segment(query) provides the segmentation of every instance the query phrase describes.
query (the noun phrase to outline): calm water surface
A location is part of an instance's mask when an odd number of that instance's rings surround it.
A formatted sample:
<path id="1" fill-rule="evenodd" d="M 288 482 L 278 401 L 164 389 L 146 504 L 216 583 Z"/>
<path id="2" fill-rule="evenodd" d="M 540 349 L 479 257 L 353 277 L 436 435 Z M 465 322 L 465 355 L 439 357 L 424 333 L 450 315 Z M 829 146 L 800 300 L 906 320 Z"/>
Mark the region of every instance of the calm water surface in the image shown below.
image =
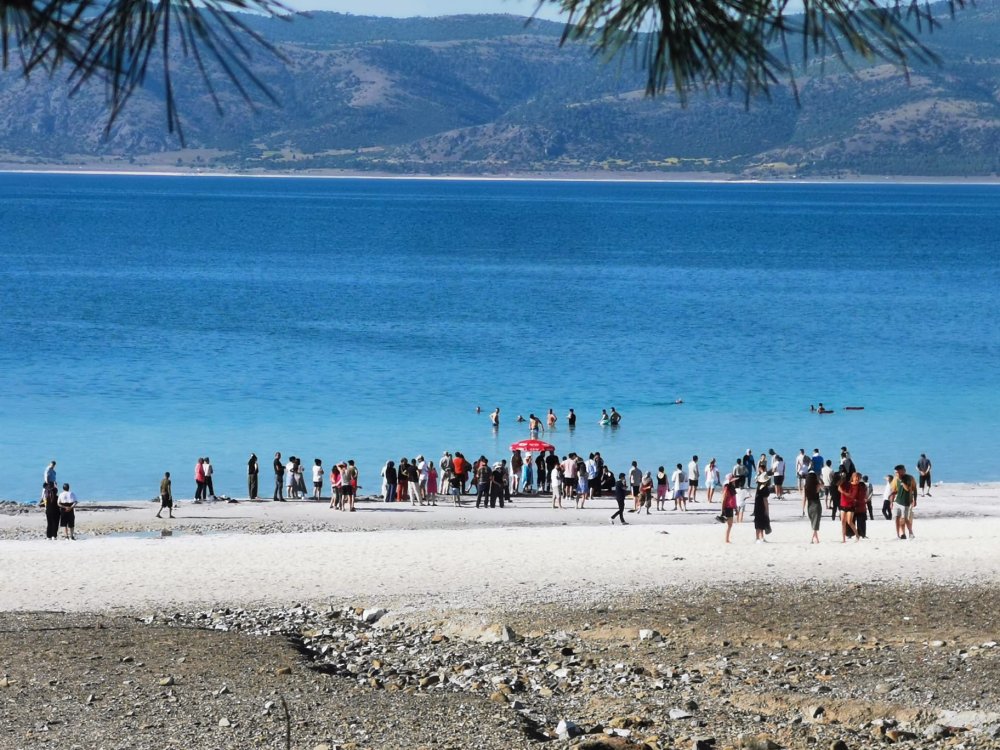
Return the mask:
<path id="1" fill-rule="evenodd" d="M 526 436 L 513 417 L 556 410 L 560 427 L 548 438 L 563 451 L 601 450 L 616 471 L 634 458 L 647 468 L 716 455 L 724 467 L 745 450 L 773 447 L 790 459 L 800 447 L 831 455 L 848 444 L 861 470 L 876 475 L 928 452 L 940 480 L 996 480 L 1000 348 L 1000 188 L 993 186 L 615 184 L 0 175 L 0 445 L 8 467 L 0 480 L 0 498 L 34 499 L 50 457 L 83 500 L 153 497 L 164 469 L 174 473 L 176 497 L 193 494 L 193 465 L 200 454 L 212 456 L 219 493 L 245 494 L 245 460 L 252 450 L 262 459 L 262 491 L 270 493 L 269 461 L 275 450 L 313 460 L 356 459 L 366 491 L 378 491 L 378 470 L 386 459 L 452 450 L 500 459 L 511 441 Z M 617 432 L 596 426 L 600 408 L 614 405 L 626 416 Z M 494 436 L 486 415 L 496 405 L 502 409 L 501 430 Z M 807 411 L 820 400 L 837 412 L 822 418 Z M 572 435 L 564 426 L 569 406 L 580 415 Z"/>

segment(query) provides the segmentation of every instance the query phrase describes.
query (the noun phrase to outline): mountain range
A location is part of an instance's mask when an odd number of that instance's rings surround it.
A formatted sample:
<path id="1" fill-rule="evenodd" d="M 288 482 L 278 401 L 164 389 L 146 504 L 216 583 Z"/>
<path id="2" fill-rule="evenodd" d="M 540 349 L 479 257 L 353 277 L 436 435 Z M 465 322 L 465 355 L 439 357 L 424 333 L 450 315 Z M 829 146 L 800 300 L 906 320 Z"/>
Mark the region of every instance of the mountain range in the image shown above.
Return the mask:
<path id="1" fill-rule="evenodd" d="M 221 107 L 219 114 L 193 62 L 175 53 L 173 65 L 185 141 L 168 132 L 163 88 L 153 72 L 109 129 L 104 85 L 90 82 L 72 96 L 64 72 L 25 78 L 15 66 L 0 75 L 0 163 L 8 168 L 153 168 L 236 172 L 508 175 L 627 174 L 671 176 L 705 173 L 752 178 L 847 178 L 869 176 L 996 178 L 1000 168 L 1000 5 L 987 0 L 950 17 L 941 9 L 942 26 L 924 38 L 944 62 L 903 71 L 887 64 L 851 60 L 851 70 L 835 61 L 818 59 L 796 71 L 797 99 L 785 83 L 746 103 L 741 95 L 715 91 L 693 92 L 684 107 L 673 92 L 651 99 L 644 94 L 646 76 L 628 55 L 606 62 L 585 43 L 559 44 L 564 27 L 556 23 L 500 15 L 394 19 L 323 13 L 286 20 L 248 16 L 245 21 L 276 47 L 282 57 L 255 50 L 252 70 L 277 101 L 257 92 L 249 105 L 218 69 L 208 67 Z"/>

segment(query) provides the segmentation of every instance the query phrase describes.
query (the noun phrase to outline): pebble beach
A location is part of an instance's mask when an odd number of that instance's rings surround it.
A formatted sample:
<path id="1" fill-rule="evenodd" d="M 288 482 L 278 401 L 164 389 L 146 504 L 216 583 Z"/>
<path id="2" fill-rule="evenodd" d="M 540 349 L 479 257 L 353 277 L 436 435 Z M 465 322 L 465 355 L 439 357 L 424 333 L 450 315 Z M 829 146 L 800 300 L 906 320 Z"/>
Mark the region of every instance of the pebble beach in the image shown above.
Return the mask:
<path id="1" fill-rule="evenodd" d="M 78 510 L 77 541 L 44 539 L 44 515 L 32 508 L 8 506 L 0 517 L 0 658 L 0 736 L 5 747 L 290 747 L 320 750 L 401 747 L 478 747 L 689 748 L 872 747 L 899 742 L 912 747 L 1000 747 L 1000 710 L 995 689 L 1000 657 L 994 613 L 1000 576 L 1000 487 L 990 484 L 940 485 L 918 503 L 914 539 L 900 540 L 877 512 L 865 541 L 840 543 L 839 522 L 823 521 L 820 545 L 811 545 L 798 493 L 770 504 L 774 530 L 766 544 L 754 545 L 750 518 L 733 530 L 733 545 L 724 545 L 717 504 L 698 503 L 688 512 L 627 514 L 629 527 L 610 526 L 613 500 L 596 498 L 583 509 L 552 509 L 548 497 L 518 497 L 503 510 L 359 502 L 355 514 L 331 510 L 325 502 L 179 503 L 174 521 L 155 519 L 155 503 L 97 503 Z"/>

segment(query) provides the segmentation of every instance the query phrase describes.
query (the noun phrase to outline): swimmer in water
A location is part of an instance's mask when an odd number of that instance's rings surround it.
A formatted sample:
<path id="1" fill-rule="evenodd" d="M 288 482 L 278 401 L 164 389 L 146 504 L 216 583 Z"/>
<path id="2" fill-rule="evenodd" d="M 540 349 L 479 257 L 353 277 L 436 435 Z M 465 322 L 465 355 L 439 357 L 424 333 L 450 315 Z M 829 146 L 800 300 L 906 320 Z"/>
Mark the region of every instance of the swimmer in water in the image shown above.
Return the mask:
<path id="1" fill-rule="evenodd" d="M 610 418 L 608 414 L 606 409 L 602 409 L 602 413 L 599 421 L 599 425 L 604 426 L 610 424 Z"/>
<path id="2" fill-rule="evenodd" d="M 526 421 L 524 417 L 522 415 L 518 415 L 516 419 L 517 424 L 518 423 L 522 423 Z"/>

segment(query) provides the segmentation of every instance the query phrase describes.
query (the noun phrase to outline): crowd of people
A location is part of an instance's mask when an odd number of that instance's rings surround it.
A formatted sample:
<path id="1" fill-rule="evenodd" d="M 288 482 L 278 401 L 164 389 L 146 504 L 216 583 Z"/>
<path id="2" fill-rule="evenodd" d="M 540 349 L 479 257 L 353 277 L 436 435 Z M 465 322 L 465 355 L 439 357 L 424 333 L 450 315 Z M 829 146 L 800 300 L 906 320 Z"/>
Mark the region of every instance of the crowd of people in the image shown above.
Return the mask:
<path id="1" fill-rule="evenodd" d="M 610 494 L 618 506 L 610 522 L 626 525 L 626 505 L 632 501 L 627 513 L 646 513 L 670 511 L 685 512 L 702 497 L 708 505 L 720 501 L 721 511 L 715 518 L 725 525 L 725 542 L 730 543 L 733 524 L 742 523 L 750 507 L 757 543 L 766 543 L 771 530 L 769 502 L 785 498 L 788 469 L 784 457 L 772 449 L 758 456 L 749 448 L 724 476 L 715 457 L 702 464 L 698 454 L 668 470 L 661 464 L 654 473 L 632 461 L 627 470 L 615 474 L 598 451 L 584 457 L 572 451 L 561 457 L 553 450 L 530 452 L 514 450 L 508 458 L 491 462 L 484 454 L 471 461 L 461 453 L 445 451 L 437 462 L 421 456 L 387 461 L 381 469 L 380 499 L 385 503 L 408 502 L 414 506 L 436 506 L 443 497 L 460 507 L 467 497 L 478 508 L 504 508 L 515 496 L 550 496 L 552 507 L 584 509 L 588 500 Z M 802 517 L 808 517 L 812 532 L 811 543 L 819 543 L 820 522 L 826 510 L 833 521 L 839 517 L 841 541 L 867 539 L 867 522 L 874 519 L 873 500 L 876 491 L 868 476 L 859 472 L 845 445 L 835 465 L 815 448 L 810 456 L 801 448 L 791 467 L 802 499 Z M 318 457 L 310 466 L 311 492 L 306 482 L 306 464 L 301 458 L 275 452 L 273 501 L 324 499 L 324 486 L 329 482 L 329 508 L 355 512 L 359 474 L 353 459 L 334 463 L 328 474 Z M 922 453 L 917 463 L 919 482 L 900 464 L 884 478 L 881 513 L 888 520 L 894 520 L 897 538 L 913 539 L 913 514 L 919 494 L 931 496 L 931 461 Z M 74 538 L 76 496 L 65 483 L 60 493 L 56 483 L 55 460 L 46 467 L 40 504 L 46 508 L 47 538 L 56 538 L 61 527 L 69 539 Z M 211 459 L 199 456 L 194 469 L 195 503 L 216 499 Z M 173 519 L 174 502 L 170 472 L 166 472 L 160 483 L 158 519 L 165 509 Z M 248 499 L 259 500 L 259 460 L 252 452 L 247 463 Z"/>

